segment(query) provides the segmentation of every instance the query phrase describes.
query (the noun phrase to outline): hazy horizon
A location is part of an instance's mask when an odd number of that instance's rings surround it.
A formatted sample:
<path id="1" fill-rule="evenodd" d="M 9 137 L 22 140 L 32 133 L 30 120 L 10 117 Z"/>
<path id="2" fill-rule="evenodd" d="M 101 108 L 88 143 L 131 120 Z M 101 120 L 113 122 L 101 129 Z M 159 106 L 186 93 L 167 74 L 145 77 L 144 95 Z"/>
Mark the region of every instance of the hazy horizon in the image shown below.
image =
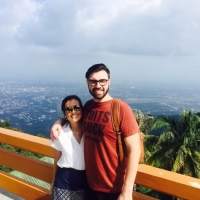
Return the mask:
<path id="1" fill-rule="evenodd" d="M 29 80 L 23 81 L 6 81 L 4 82 L 0 80 L 0 119 L 7 120 L 11 122 L 14 127 L 19 128 L 25 132 L 34 134 L 43 133 L 49 134 L 50 128 L 57 119 L 62 117 L 60 106 L 63 98 L 68 95 L 75 94 L 79 96 L 84 104 L 88 100 L 92 98 L 88 90 L 86 83 L 79 84 L 79 82 L 72 82 L 62 81 L 58 82 L 52 81 L 33 81 Z M 143 85 L 136 83 L 134 84 L 115 81 L 111 86 L 109 92 L 112 97 L 121 99 L 128 103 L 134 112 L 135 110 L 139 110 L 143 113 L 150 113 L 155 117 L 163 114 L 170 116 L 179 115 L 183 110 L 195 112 L 196 113 L 200 111 L 200 91 L 199 87 L 195 88 L 195 87 L 171 85 L 163 86 L 161 84 L 152 86 L 151 84 Z"/>

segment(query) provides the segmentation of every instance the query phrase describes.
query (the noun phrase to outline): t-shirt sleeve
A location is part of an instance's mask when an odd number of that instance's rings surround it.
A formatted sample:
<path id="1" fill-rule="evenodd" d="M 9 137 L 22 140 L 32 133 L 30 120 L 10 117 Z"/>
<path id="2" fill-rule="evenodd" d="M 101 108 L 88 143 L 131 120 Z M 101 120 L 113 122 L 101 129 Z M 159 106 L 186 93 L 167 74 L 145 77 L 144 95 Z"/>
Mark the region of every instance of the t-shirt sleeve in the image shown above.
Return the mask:
<path id="1" fill-rule="evenodd" d="M 131 108 L 128 104 L 123 101 L 121 101 L 120 104 L 120 114 L 121 124 L 120 124 L 122 135 L 124 138 L 132 135 L 139 132 L 139 129 L 138 124 L 136 120 L 135 116 Z"/>

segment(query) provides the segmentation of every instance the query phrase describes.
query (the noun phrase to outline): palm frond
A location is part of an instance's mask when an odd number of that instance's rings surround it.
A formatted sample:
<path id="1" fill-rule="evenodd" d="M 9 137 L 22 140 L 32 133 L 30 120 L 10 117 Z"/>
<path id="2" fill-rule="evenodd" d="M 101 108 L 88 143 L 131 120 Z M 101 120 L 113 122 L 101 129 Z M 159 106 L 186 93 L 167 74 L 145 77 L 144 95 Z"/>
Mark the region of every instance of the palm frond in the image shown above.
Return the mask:
<path id="1" fill-rule="evenodd" d="M 154 121 L 154 119 L 153 115 L 149 114 L 151 113 L 147 113 L 143 114 L 140 110 L 135 110 L 134 114 L 135 113 L 136 120 L 139 126 L 140 131 L 144 133 L 146 135 L 148 135 L 151 131 L 153 127 Z"/>
<path id="2" fill-rule="evenodd" d="M 160 136 L 157 144 L 161 146 L 164 145 L 168 145 L 173 144 L 173 143 L 175 139 L 174 134 L 171 132 L 163 132 Z"/>
<path id="3" fill-rule="evenodd" d="M 183 110 L 180 115 L 179 118 L 175 118 L 163 115 L 156 118 L 154 122 L 153 129 L 157 129 L 162 131 L 158 137 L 147 137 L 145 140 L 145 150 L 148 156 L 147 157 L 146 164 L 148 164 L 165 169 L 176 172 L 200 178 L 200 119 L 199 115 L 192 113 L 192 111 L 187 111 Z"/>
<path id="4" fill-rule="evenodd" d="M 168 146 L 164 148 L 160 148 L 158 147 L 156 151 L 154 151 L 150 157 L 146 160 L 146 164 L 147 164 L 158 167 L 163 168 L 168 170 L 172 170 L 170 169 L 170 165 L 171 167 L 174 161 L 174 156 L 175 156 L 174 154 L 175 150 L 172 146 Z"/>
<path id="5" fill-rule="evenodd" d="M 194 151 L 193 154 L 194 159 L 199 163 L 200 163 L 200 151 Z"/>
<path id="6" fill-rule="evenodd" d="M 183 168 L 184 165 L 184 157 L 186 148 L 185 150 L 184 146 L 181 146 L 178 151 L 176 157 L 176 158 L 173 165 L 172 171 L 177 172 L 179 172 L 182 166 Z"/>
<path id="7" fill-rule="evenodd" d="M 197 178 L 200 178 L 200 163 L 196 161 L 192 155 L 193 154 L 189 154 L 189 156 L 192 162 L 194 171 L 194 175 L 193 176 Z"/>

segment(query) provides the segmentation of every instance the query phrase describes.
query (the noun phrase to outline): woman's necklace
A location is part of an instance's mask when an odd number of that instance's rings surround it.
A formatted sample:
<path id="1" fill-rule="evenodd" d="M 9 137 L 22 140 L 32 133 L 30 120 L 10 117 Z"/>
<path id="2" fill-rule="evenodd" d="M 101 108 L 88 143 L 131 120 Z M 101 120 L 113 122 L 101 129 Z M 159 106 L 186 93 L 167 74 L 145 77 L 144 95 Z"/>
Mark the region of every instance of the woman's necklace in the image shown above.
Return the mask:
<path id="1" fill-rule="evenodd" d="M 71 131 L 75 134 L 79 134 L 79 132 L 77 131 Z"/>
<path id="2" fill-rule="evenodd" d="M 79 131 L 74 131 L 70 125 L 70 128 L 73 133 L 78 135 L 79 133 Z"/>
<path id="3" fill-rule="evenodd" d="M 70 124 L 70 128 L 73 133 L 73 134 L 78 135 L 79 135 L 80 132 L 81 134 L 80 129 L 76 130 L 73 130 L 73 129 Z"/>

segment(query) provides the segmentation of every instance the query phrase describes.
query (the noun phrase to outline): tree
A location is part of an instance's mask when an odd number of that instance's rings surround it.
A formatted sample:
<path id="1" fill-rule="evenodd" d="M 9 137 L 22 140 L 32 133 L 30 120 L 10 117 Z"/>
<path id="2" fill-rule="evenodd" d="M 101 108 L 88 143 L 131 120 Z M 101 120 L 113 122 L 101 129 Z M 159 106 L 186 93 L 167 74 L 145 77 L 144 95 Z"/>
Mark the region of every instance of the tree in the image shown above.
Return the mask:
<path id="1" fill-rule="evenodd" d="M 0 120 L 0 127 L 9 129 L 13 128 L 11 126 L 11 122 L 9 121 Z"/>
<path id="2" fill-rule="evenodd" d="M 154 149 L 154 144 L 156 144 L 158 140 L 158 137 L 154 135 L 151 135 L 151 132 L 154 126 L 154 121 L 155 121 L 154 117 L 150 113 L 146 113 L 144 114 L 139 110 L 135 110 L 134 115 L 135 113 L 136 120 L 139 126 L 140 131 L 144 134 L 144 142 L 145 156 L 145 160 L 149 158 L 151 155 L 151 153 Z"/>
<path id="3" fill-rule="evenodd" d="M 157 118 L 154 125 L 155 129 L 159 128 L 163 128 L 163 132 L 160 136 L 156 144 L 151 156 L 147 159 L 147 164 L 168 170 L 187 175 L 198 178 L 200 178 L 200 149 L 198 143 L 200 140 L 200 117 L 190 111 L 188 112 L 184 111 L 180 114 L 179 119 L 175 119 L 175 118 L 162 115 Z"/>
<path id="4" fill-rule="evenodd" d="M 153 127 L 154 121 L 154 117 L 149 113 L 147 113 L 143 114 L 140 110 L 136 110 L 134 113 L 138 124 L 141 132 L 146 135 L 148 135 L 151 131 Z"/>
<path id="5" fill-rule="evenodd" d="M 7 120 L 0 120 L 0 127 L 13 130 L 20 131 L 19 129 L 15 128 L 14 129 L 11 125 L 11 122 Z"/>
<path id="6" fill-rule="evenodd" d="M 134 112 L 136 119 L 137 122 L 139 126 L 140 131 L 144 134 L 144 145 L 145 155 L 144 164 L 151 155 L 151 151 L 152 153 L 154 149 L 154 145 L 152 144 L 156 144 L 158 140 L 158 137 L 154 135 L 151 135 L 151 132 L 153 128 L 154 124 L 154 118 L 150 113 L 146 113 L 144 114 L 139 110 L 135 110 Z M 159 194 L 158 192 L 140 185 L 136 185 L 136 191 L 156 198 L 159 198 Z"/>

